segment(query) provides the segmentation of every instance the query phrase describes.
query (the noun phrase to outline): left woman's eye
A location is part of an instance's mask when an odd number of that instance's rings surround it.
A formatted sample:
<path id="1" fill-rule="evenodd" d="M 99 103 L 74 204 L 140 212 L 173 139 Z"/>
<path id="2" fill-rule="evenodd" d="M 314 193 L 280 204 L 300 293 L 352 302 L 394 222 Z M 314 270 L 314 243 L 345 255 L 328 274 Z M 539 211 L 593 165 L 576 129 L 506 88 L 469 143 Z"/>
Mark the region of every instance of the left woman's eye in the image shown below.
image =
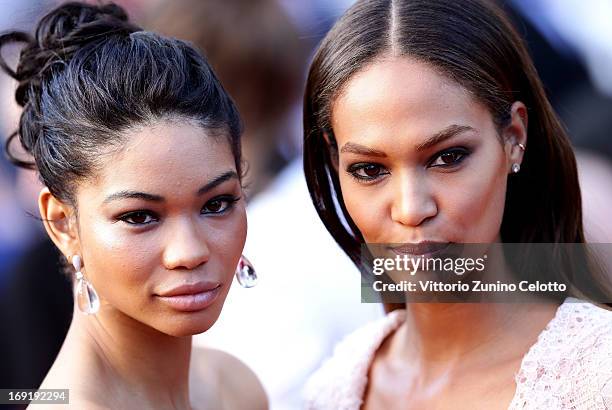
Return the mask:
<path id="1" fill-rule="evenodd" d="M 118 219 L 130 225 L 139 226 L 143 226 L 157 221 L 157 217 L 152 213 L 148 211 L 137 211 L 129 212 L 118 217 Z"/>
<path id="2" fill-rule="evenodd" d="M 462 149 L 452 149 L 439 153 L 430 164 L 430 166 L 435 167 L 448 167 L 452 166 L 457 165 L 465 159 L 469 154 L 468 150 Z"/>
<path id="3" fill-rule="evenodd" d="M 240 197 L 235 197 L 232 196 L 228 197 L 221 197 L 215 198 L 207 202 L 202 209 L 201 214 L 220 214 L 225 212 L 231 208 L 236 202 L 240 200 Z"/>

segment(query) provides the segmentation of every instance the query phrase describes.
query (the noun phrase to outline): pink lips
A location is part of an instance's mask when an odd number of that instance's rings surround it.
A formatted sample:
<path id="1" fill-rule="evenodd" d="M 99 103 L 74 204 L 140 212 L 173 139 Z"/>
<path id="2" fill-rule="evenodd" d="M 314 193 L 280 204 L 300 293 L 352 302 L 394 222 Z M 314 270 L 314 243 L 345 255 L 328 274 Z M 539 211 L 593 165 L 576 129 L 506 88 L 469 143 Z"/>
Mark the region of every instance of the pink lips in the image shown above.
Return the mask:
<path id="1" fill-rule="evenodd" d="M 185 284 L 160 293 L 156 297 L 160 300 L 176 310 L 187 312 L 199 311 L 213 304 L 220 292 L 222 284 L 214 282 L 199 282 L 192 284 Z"/>

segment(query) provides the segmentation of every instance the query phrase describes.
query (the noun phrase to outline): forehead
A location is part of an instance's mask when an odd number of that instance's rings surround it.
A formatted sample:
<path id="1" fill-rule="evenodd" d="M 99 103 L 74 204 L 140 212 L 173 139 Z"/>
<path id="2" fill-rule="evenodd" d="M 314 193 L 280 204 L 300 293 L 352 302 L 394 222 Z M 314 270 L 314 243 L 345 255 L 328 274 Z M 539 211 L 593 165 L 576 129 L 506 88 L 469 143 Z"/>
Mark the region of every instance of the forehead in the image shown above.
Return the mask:
<path id="1" fill-rule="evenodd" d="M 235 164 L 228 139 L 219 133 L 213 134 L 191 121 L 164 120 L 148 125 L 140 126 L 125 132 L 123 145 L 117 151 L 101 156 L 101 163 L 96 175 L 94 187 L 100 194 L 117 189 L 135 189 L 163 194 L 173 188 L 198 186 L 216 176 L 222 171 L 235 170 Z"/>
<path id="2" fill-rule="evenodd" d="M 332 125 L 336 138 L 340 140 L 378 138 L 385 135 L 416 137 L 424 138 L 437 132 L 441 129 L 454 124 L 464 124 L 476 128 L 484 122 L 490 121 L 488 110 L 474 98 L 468 90 L 429 65 L 406 57 L 396 57 L 375 61 L 354 75 L 346 84 L 332 106 Z"/>

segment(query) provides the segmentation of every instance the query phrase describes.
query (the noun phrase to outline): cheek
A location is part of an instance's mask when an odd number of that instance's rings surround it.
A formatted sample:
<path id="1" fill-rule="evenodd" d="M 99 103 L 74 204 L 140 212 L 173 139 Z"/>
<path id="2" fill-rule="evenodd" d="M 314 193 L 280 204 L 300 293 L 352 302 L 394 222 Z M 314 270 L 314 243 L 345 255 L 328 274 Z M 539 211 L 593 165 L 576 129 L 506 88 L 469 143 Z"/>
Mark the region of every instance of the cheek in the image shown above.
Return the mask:
<path id="1" fill-rule="evenodd" d="M 155 268 L 158 245 L 158 241 L 154 234 L 146 233 L 137 236 L 120 226 L 121 222 L 111 223 L 92 218 L 81 222 L 81 243 L 85 268 L 85 273 L 92 282 L 102 297 L 111 300 L 115 294 L 119 295 L 128 290 L 134 297 L 140 293 L 144 294 L 148 291 L 147 282 Z M 137 300 L 131 296 L 132 301 Z"/>
<path id="2" fill-rule="evenodd" d="M 503 158 L 500 157 L 498 162 L 496 156 L 489 156 L 475 164 L 463 173 L 458 181 L 454 182 L 452 188 L 447 189 L 447 195 L 439 195 L 439 208 L 443 217 L 453 229 L 456 242 L 471 243 L 490 243 L 495 241 L 500 229 L 503 215 L 505 201 L 507 178 L 504 168 Z"/>
<path id="3" fill-rule="evenodd" d="M 235 208 L 231 217 L 208 226 L 209 236 L 208 244 L 211 255 L 211 263 L 213 258 L 220 267 L 224 273 L 227 272 L 227 277 L 231 278 L 237 265 L 245 244 L 247 229 L 247 221 L 244 206 L 240 205 Z"/>
<path id="4" fill-rule="evenodd" d="M 366 242 L 376 242 L 379 235 L 382 220 L 386 215 L 386 198 L 384 190 L 379 186 L 360 185 L 353 180 L 351 176 L 344 175 L 339 176 L 342 195 L 347 210 L 350 217 L 360 231 Z"/>

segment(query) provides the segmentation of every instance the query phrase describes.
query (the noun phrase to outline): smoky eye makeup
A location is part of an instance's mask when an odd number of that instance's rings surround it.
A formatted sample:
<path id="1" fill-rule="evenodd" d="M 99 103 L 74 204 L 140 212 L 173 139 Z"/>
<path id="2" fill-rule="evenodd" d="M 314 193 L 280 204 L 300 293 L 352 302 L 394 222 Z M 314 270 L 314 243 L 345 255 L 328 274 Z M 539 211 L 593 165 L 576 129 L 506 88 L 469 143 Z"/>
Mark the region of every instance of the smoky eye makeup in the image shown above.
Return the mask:
<path id="1" fill-rule="evenodd" d="M 207 215 L 214 216 L 226 214 L 232 210 L 234 206 L 242 197 L 230 194 L 225 194 L 223 195 L 219 195 L 210 199 L 205 202 L 200 211 L 200 215 Z M 127 225 L 135 227 L 143 227 L 160 221 L 160 217 L 156 212 L 146 209 L 131 210 L 133 211 L 124 212 L 113 218 L 113 222 L 121 222 Z"/>
<path id="2" fill-rule="evenodd" d="M 388 170 L 382 165 L 377 163 L 365 162 L 359 162 L 351 164 L 346 168 L 346 172 L 355 179 L 359 182 L 370 182 L 380 178 L 385 175 L 389 174 Z"/>
<path id="3" fill-rule="evenodd" d="M 144 209 L 136 210 L 123 213 L 115 217 L 113 222 L 122 222 L 128 225 L 135 226 L 144 226 L 149 225 L 155 222 L 159 221 L 159 216 L 155 212 Z"/>
<path id="4" fill-rule="evenodd" d="M 240 196 L 230 195 L 220 195 L 206 202 L 202 209 L 201 214 L 216 215 L 220 215 L 229 212 L 234 206 L 241 198 Z"/>
<path id="5" fill-rule="evenodd" d="M 471 148 L 464 146 L 453 146 L 453 147 L 441 150 L 429 158 L 426 163 L 426 167 L 448 170 L 452 170 L 457 168 L 474 152 Z M 364 183 L 370 183 L 380 179 L 391 173 L 384 165 L 374 162 L 362 161 L 349 164 L 346 168 L 346 172 L 353 178 L 359 182 Z"/>
<path id="6" fill-rule="evenodd" d="M 460 164 L 472 154 L 472 150 L 466 147 L 462 146 L 458 146 L 446 149 L 439 152 L 432 156 L 428 163 L 428 167 L 441 168 L 451 168 L 459 166 Z"/>

